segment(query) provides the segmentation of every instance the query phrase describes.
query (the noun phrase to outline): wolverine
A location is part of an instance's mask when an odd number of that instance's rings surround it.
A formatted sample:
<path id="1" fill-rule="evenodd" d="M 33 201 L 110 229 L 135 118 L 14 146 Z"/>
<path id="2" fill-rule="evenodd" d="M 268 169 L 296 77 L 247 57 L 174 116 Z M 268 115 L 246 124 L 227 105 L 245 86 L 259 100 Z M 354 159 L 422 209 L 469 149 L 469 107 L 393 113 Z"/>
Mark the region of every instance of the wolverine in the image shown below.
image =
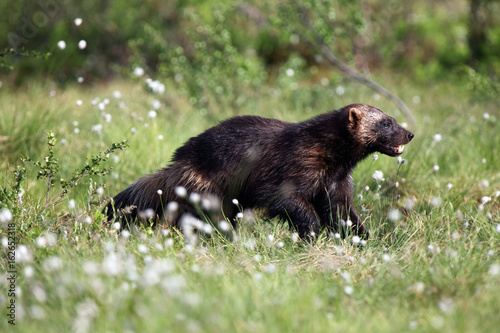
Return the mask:
<path id="1" fill-rule="evenodd" d="M 169 165 L 153 174 L 143 177 L 115 196 L 108 205 L 107 212 L 109 220 L 120 218 L 133 221 L 144 211 L 152 212 L 153 221 L 165 221 L 171 225 L 179 227 L 179 219 L 185 212 L 199 217 L 197 210 L 181 191 L 175 190 L 183 187 L 187 193 L 220 198 L 222 214 L 234 225 L 238 208 L 231 202 L 238 202 L 240 207 L 258 209 L 270 218 L 277 217 L 289 223 L 303 239 L 312 239 L 323 227 L 339 231 L 343 221 L 350 221 L 349 226 L 355 234 L 367 237 L 369 232 L 353 207 L 353 186 L 352 171 L 358 163 L 372 153 L 378 152 L 394 157 L 402 155 L 404 146 L 413 139 L 414 134 L 399 125 L 396 120 L 377 108 L 363 104 L 352 104 L 337 110 L 328 112 L 302 122 L 292 123 L 255 116 L 240 116 L 228 119 L 189 140 L 175 152 Z M 176 214 L 167 214 L 166 209 L 169 203 L 177 208 Z"/>

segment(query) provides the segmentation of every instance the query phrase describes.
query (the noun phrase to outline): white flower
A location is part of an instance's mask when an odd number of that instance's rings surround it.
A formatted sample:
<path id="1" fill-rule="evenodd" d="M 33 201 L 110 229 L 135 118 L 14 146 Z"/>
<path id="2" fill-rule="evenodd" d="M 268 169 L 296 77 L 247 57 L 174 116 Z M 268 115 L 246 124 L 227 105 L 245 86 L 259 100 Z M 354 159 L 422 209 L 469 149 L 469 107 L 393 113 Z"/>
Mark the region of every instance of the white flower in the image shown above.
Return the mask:
<path id="1" fill-rule="evenodd" d="M 139 67 L 136 67 L 134 70 L 134 75 L 139 77 L 143 76 L 145 72 L 143 68 Z"/>
<path id="2" fill-rule="evenodd" d="M 448 183 L 447 185 L 447 189 L 450 190 L 453 186 L 453 184 L 452 183 Z"/>
<path id="3" fill-rule="evenodd" d="M 200 194 L 196 193 L 191 193 L 189 197 L 190 201 L 194 203 L 199 203 L 201 201 L 201 197 Z"/>
<path id="4" fill-rule="evenodd" d="M 276 266 L 274 264 L 270 263 L 264 267 L 264 271 L 267 273 L 272 273 L 276 270 Z"/>
<path id="5" fill-rule="evenodd" d="M 238 205 L 239 203 L 238 199 L 232 199 L 232 203 L 235 205 Z"/>
<path id="6" fill-rule="evenodd" d="M 484 204 L 490 201 L 491 201 L 491 197 L 487 196 L 483 196 L 481 199 L 481 203 Z"/>
<path id="7" fill-rule="evenodd" d="M 156 118 L 157 114 L 157 112 L 153 110 L 152 110 L 148 112 L 148 118 L 152 119 Z"/>
<path id="8" fill-rule="evenodd" d="M 86 48 L 87 44 L 88 43 L 84 40 L 80 40 L 78 44 L 78 47 L 83 50 L 84 49 Z"/>
<path id="9" fill-rule="evenodd" d="M 237 213 L 236 217 L 239 219 L 242 219 L 243 218 L 243 214 L 244 213 L 241 212 Z"/>
<path id="10" fill-rule="evenodd" d="M 158 81 L 159 80 L 153 80 L 149 79 L 145 81 L 153 93 L 162 94 L 164 93 L 165 89 L 165 85 Z"/>
<path id="11" fill-rule="evenodd" d="M 174 212 L 178 210 L 179 206 L 179 204 L 175 201 L 170 201 L 169 203 L 168 201 L 167 207 L 167 211 L 170 212 Z"/>
<path id="12" fill-rule="evenodd" d="M 76 206 L 75 201 L 76 200 L 72 199 L 70 201 L 69 199 L 68 206 L 68 207 L 70 210 L 75 209 Z"/>
<path id="13" fill-rule="evenodd" d="M 388 216 L 389 220 L 393 222 L 394 222 L 398 221 L 401 217 L 401 211 L 400 213 L 399 209 L 393 209 L 389 211 Z"/>
<path id="14" fill-rule="evenodd" d="M 81 106 L 83 104 L 82 100 L 78 100 L 74 103 L 78 106 Z"/>
<path id="15" fill-rule="evenodd" d="M 152 104 L 153 109 L 157 109 L 156 110 L 160 108 L 161 107 L 161 103 L 160 101 L 155 99 L 156 100 L 153 100 L 151 104 Z"/>
<path id="16" fill-rule="evenodd" d="M 120 222 L 117 222 L 113 223 L 113 228 L 118 231 L 119 229 L 120 231 L 121 226 Z"/>
<path id="17" fill-rule="evenodd" d="M 433 141 L 438 142 L 442 141 L 442 135 L 440 134 L 435 134 L 433 137 Z"/>
<path id="18" fill-rule="evenodd" d="M 413 95 L 412 102 L 415 104 L 419 104 L 421 101 L 421 97 L 417 95 L 415 95 L 414 97 Z"/>
<path id="19" fill-rule="evenodd" d="M 373 173 L 372 178 L 376 181 L 383 181 L 385 180 L 383 174 L 383 172 L 379 170 L 378 170 Z"/>
<path id="20" fill-rule="evenodd" d="M 61 50 L 64 50 L 66 48 L 66 44 L 65 41 L 62 40 L 58 42 L 57 45 Z"/>
<path id="21" fill-rule="evenodd" d="M 380 100 L 381 96 L 378 94 L 374 94 L 373 97 L 373 99 L 377 101 Z"/>
<path id="22" fill-rule="evenodd" d="M 93 125 L 91 128 L 91 132 L 95 132 L 100 135 L 102 131 L 103 127 L 101 124 L 96 124 L 98 125 Z"/>
<path id="23" fill-rule="evenodd" d="M 391 261 L 391 256 L 387 254 L 383 254 L 382 256 L 382 260 L 385 262 L 387 262 Z"/>
<path id="24" fill-rule="evenodd" d="M 226 232 L 230 230 L 230 225 L 227 221 L 223 220 L 218 223 L 219 229 Z"/>
<path id="25" fill-rule="evenodd" d="M 376 161 L 377 161 L 378 157 L 378 155 L 376 154 L 374 155 L 373 156 L 373 160 Z"/>
<path id="26" fill-rule="evenodd" d="M 485 188 L 489 187 L 489 181 L 485 179 L 484 178 L 481 182 L 481 187 Z"/>
<path id="27" fill-rule="evenodd" d="M 163 193 L 163 192 L 160 188 L 158 191 L 157 189 L 157 194 L 161 196 Z"/>
<path id="28" fill-rule="evenodd" d="M 96 193 L 98 196 L 102 196 L 104 193 L 104 188 L 101 186 L 96 189 Z"/>
<path id="29" fill-rule="evenodd" d="M 362 241 L 361 240 L 359 236 L 353 236 L 352 239 L 352 243 L 354 244 L 358 244 Z"/>
<path id="30" fill-rule="evenodd" d="M 164 136 L 160 134 L 160 136 L 159 134 L 157 138 L 159 139 L 157 140 L 163 140 L 164 138 Z"/>
<path id="31" fill-rule="evenodd" d="M 294 76 L 294 70 L 290 68 L 286 70 L 286 74 L 289 78 L 290 77 Z"/>
<path id="32" fill-rule="evenodd" d="M 337 86 L 335 90 L 335 93 L 340 96 L 342 96 L 345 92 L 345 88 L 342 86 Z"/>
<path id="33" fill-rule="evenodd" d="M 5 208 L 0 211 L 0 223 L 9 223 L 11 220 L 12 222 L 13 215 L 11 211 L 7 208 Z"/>
<path id="34" fill-rule="evenodd" d="M 351 286 L 345 286 L 344 288 L 344 292 L 348 295 L 352 295 L 354 290 L 353 291 L 353 287 Z"/>
<path id="35" fill-rule="evenodd" d="M 500 264 L 496 263 L 495 263 L 491 265 L 489 269 L 489 274 L 492 276 L 496 276 L 500 275 Z"/>
<path id="36" fill-rule="evenodd" d="M 138 246 L 138 250 L 139 252 L 144 254 L 148 252 L 148 250 L 147 246 L 143 244 L 139 244 Z"/>
<path id="37" fill-rule="evenodd" d="M 184 187 L 180 186 L 179 186 L 175 188 L 174 191 L 176 195 L 183 198 L 187 196 L 187 191 Z"/>
<path id="38" fill-rule="evenodd" d="M 500 233 L 500 224 L 497 224 L 495 228 L 496 231 Z"/>
<path id="39" fill-rule="evenodd" d="M 84 220 L 85 223 L 90 224 L 92 223 L 92 220 L 90 216 L 87 216 Z"/>
<path id="40" fill-rule="evenodd" d="M 292 233 L 291 238 L 294 243 L 298 241 L 299 237 L 298 233 L 294 232 L 296 233 Z"/>
<path id="41" fill-rule="evenodd" d="M 435 197 L 437 196 L 433 197 L 432 197 L 430 201 L 430 204 L 435 207 L 440 206 L 442 203 L 442 199 L 439 197 Z"/>
<path id="42" fill-rule="evenodd" d="M 74 22 L 75 26 L 80 26 L 82 24 L 83 20 L 80 18 L 75 18 Z"/>

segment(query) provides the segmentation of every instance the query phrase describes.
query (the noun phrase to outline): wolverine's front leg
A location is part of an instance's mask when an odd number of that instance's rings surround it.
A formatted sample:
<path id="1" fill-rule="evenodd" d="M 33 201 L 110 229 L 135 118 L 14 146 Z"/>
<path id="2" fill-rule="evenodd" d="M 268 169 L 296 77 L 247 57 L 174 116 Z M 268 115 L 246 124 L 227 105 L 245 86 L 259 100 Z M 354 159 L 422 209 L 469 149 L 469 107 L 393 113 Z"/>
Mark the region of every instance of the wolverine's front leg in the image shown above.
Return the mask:
<path id="1" fill-rule="evenodd" d="M 329 192 L 326 188 L 317 195 L 314 201 L 314 207 L 321 221 L 322 226 L 331 228 L 345 236 L 347 230 L 349 229 L 357 235 L 367 238 L 369 234 L 363 222 L 358 215 L 353 207 L 352 200 L 349 195 L 346 195 L 345 189 L 342 191 L 335 191 L 336 187 L 332 187 Z"/>
<path id="2" fill-rule="evenodd" d="M 292 224 L 296 229 L 302 239 L 308 240 L 312 240 L 318 235 L 320 228 L 319 219 L 311 203 L 304 199 L 300 198 L 282 198 L 270 206 L 268 213 L 270 217 L 274 217 L 278 216 Z"/>

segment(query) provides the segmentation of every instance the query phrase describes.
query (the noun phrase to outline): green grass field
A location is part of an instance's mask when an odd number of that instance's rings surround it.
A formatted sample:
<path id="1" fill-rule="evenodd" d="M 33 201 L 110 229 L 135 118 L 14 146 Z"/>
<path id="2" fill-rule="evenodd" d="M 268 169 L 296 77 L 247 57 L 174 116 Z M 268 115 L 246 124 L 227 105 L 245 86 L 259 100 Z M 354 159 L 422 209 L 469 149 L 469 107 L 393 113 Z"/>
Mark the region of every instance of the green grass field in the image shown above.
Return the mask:
<path id="1" fill-rule="evenodd" d="M 197 244 L 187 244 L 178 230 L 139 228 L 120 234 L 104 220 L 98 202 L 116 194 L 140 176 L 165 166 L 175 150 L 186 140 L 232 115 L 252 114 L 295 122 L 356 102 L 376 105 L 402 122 L 406 122 L 391 103 L 363 87 L 346 81 L 341 88 L 305 82 L 296 90 L 274 91 L 250 98 L 239 109 L 197 110 L 167 85 L 165 95 L 147 93 L 140 82 L 118 81 L 90 88 L 71 86 L 61 90 L 46 83 L 33 83 L 12 92 L 5 84 L 0 90 L 0 170 L 1 208 L 11 209 L 16 233 L 15 260 L 9 265 L 8 223 L 2 223 L 1 272 L 16 270 L 15 281 L 4 278 L 0 281 L 1 332 L 264 332 L 498 332 L 500 325 L 500 195 L 500 112 L 494 103 L 471 103 L 469 91 L 460 83 L 431 83 L 427 86 L 415 86 L 402 77 L 386 78 L 384 83 L 407 101 L 417 121 L 414 140 L 405 148 L 404 165 L 385 155 L 363 161 L 354 172 L 357 209 L 372 233 L 365 245 L 352 245 L 352 237 L 342 240 L 323 233 L 313 245 L 298 241 L 286 225 L 256 217 L 254 222 L 243 223 L 230 241 L 214 231 L 210 237 L 202 237 Z M 108 148 L 112 143 L 127 140 L 130 147 L 111 156 L 104 166 L 113 168 L 109 176 L 87 178 L 68 192 L 61 203 L 42 212 L 46 202 L 46 184 L 36 179 L 37 169 L 19 160 L 20 153 L 41 161 L 47 156 L 46 133 L 52 130 L 56 135 L 55 156 L 60 161 L 59 177 L 70 178 L 74 170 L 82 166 L 85 159 Z M 21 200 L 7 201 L 6 197 L 15 182 L 13 172 L 18 164 L 28 169 Z M 15 300 L 15 327 L 9 323 L 10 301 Z M 376 170 L 383 171 L 384 182 L 371 179 Z M 105 186 L 101 197 L 92 193 L 100 186 Z M 49 196 L 58 194 L 61 189 L 55 185 Z M 156 116 L 149 112 L 160 101 Z"/>

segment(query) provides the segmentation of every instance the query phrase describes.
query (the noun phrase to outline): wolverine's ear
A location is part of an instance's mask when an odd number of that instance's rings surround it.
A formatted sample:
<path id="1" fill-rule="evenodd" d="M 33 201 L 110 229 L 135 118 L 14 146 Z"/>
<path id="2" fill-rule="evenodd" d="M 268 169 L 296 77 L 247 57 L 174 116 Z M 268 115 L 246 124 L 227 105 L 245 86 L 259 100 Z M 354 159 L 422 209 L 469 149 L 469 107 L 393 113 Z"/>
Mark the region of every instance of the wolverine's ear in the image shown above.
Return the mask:
<path id="1" fill-rule="evenodd" d="M 357 125 L 360 121 L 362 117 L 362 111 L 354 107 L 349 110 L 349 120 L 353 125 Z"/>

